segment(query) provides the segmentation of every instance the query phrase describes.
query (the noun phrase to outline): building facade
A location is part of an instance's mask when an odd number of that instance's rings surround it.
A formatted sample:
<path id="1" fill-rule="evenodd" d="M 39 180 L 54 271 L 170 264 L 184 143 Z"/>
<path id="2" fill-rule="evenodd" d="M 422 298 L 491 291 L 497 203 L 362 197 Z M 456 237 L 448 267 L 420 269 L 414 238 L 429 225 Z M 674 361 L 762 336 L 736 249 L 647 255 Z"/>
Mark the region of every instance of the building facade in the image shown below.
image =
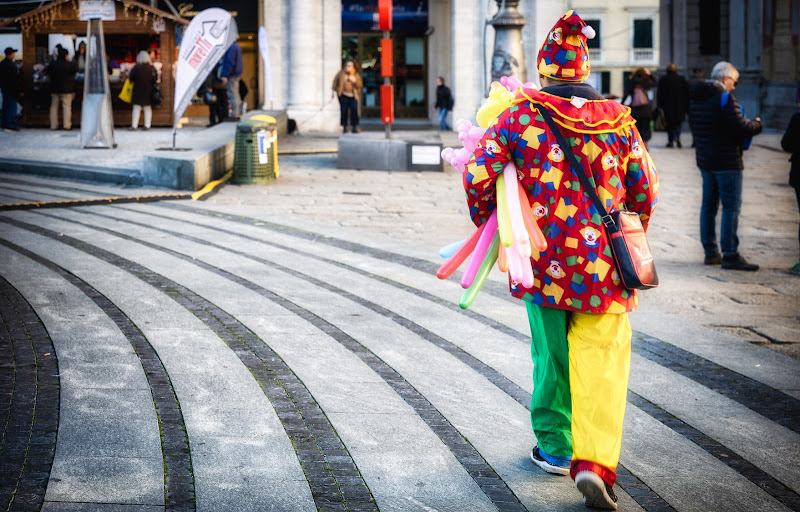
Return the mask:
<path id="1" fill-rule="evenodd" d="M 715 63 L 721 60 L 729 61 L 741 72 L 735 93 L 749 117 L 761 116 L 767 128 L 784 129 L 793 111 L 797 108 L 795 97 L 800 77 L 800 53 L 797 48 L 800 34 L 800 0 L 701 0 L 694 2 L 686 0 L 661 0 L 662 18 L 666 18 L 660 30 L 661 48 L 660 64 L 664 66 L 673 61 L 687 77 L 697 79 L 708 78 Z"/>
<path id="2" fill-rule="evenodd" d="M 339 108 L 331 93 L 331 84 L 344 59 L 355 59 L 366 82 L 361 105 L 362 117 L 379 118 L 380 55 L 377 47 L 382 34 L 377 29 L 377 0 L 263 0 L 261 6 L 263 23 L 268 33 L 274 109 L 285 109 L 301 131 L 335 131 L 339 129 Z M 453 119 L 473 119 L 489 88 L 491 61 L 494 44 L 494 28 L 488 23 L 499 9 L 496 0 L 395 0 L 393 38 L 395 101 L 395 115 L 398 120 L 414 119 L 432 122 L 436 119 L 435 100 L 436 78 L 441 75 L 453 93 L 455 101 Z M 566 11 L 565 3 L 560 0 L 520 0 L 517 8 L 528 21 L 521 31 L 528 72 L 524 80 L 537 81 L 535 58 L 541 43 L 556 19 Z M 260 86 L 262 106 L 269 107 L 264 88 Z"/>
<path id="3" fill-rule="evenodd" d="M 597 90 L 607 97 L 620 98 L 624 96 L 631 73 L 638 68 L 643 67 L 656 71 L 659 62 L 660 42 L 658 37 L 660 21 L 658 0 L 627 0 L 623 2 L 597 2 L 593 0 L 572 0 L 569 8 L 575 9 L 587 23 L 595 29 L 596 37 L 588 41 L 592 70 L 588 80 Z"/>

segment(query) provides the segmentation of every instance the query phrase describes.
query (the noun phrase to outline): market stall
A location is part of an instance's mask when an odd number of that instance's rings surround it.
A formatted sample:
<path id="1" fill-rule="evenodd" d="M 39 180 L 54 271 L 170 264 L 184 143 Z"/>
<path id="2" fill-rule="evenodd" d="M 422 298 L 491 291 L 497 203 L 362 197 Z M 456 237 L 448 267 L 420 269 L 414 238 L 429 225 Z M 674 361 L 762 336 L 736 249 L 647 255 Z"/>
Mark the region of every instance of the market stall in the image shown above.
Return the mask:
<path id="1" fill-rule="evenodd" d="M 137 53 L 141 50 L 148 50 L 158 75 L 158 85 L 162 93 L 162 103 L 153 106 L 153 126 L 173 126 L 173 66 L 177 52 L 179 28 L 189 23 L 185 19 L 134 0 L 108 0 L 113 6 L 113 20 L 103 21 L 114 125 L 131 125 L 131 105 L 122 101 L 117 97 L 122 88 L 126 74 L 135 64 Z M 21 29 L 23 44 L 23 121 L 25 126 L 49 126 L 50 90 L 46 67 L 53 57 L 53 49 L 57 43 L 67 49 L 76 71 L 75 98 L 72 111 L 72 126 L 80 126 L 85 64 L 82 54 L 88 22 L 79 20 L 80 0 L 56 0 L 41 7 L 4 22 L 0 26 L 16 25 Z"/>

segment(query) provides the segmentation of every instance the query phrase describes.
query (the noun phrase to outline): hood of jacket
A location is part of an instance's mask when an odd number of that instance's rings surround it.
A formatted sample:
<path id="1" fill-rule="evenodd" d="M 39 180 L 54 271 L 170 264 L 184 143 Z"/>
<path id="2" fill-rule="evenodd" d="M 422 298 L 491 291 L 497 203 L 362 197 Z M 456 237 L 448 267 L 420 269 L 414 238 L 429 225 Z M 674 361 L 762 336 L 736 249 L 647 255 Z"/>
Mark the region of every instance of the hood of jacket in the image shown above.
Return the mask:
<path id="1" fill-rule="evenodd" d="M 690 97 L 692 101 L 700 102 L 704 101 L 725 91 L 725 88 L 721 82 L 716 80 L 706 80 L 708 81 L 698 82 L 693 85 L 690 91 Z"/>

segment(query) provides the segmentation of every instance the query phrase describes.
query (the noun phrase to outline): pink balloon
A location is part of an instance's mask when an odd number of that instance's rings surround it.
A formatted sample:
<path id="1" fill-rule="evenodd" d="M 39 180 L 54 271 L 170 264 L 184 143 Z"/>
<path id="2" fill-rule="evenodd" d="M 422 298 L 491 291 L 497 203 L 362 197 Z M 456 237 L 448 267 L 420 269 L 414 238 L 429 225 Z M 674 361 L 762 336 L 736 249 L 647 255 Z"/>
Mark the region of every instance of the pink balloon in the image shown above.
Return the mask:
<path id="1" fill-rule="evenodd" d="M 486 254 L 497 231 L 497 209 L 495 209 L 487 221 L 475 248 L 471 256 L 467 267 L 462 277 L 461 284 L 462 288 L 468 289 L 472 284 L 479 268 L 484 259 Z"/>

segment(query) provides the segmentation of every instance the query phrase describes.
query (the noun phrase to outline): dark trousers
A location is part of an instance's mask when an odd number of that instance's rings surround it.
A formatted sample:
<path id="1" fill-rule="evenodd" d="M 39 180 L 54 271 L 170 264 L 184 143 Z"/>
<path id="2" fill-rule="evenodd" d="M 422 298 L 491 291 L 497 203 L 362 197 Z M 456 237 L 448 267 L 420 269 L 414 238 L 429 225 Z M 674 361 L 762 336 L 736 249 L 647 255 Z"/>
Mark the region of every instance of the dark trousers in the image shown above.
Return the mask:
<path id="1" fill-rule="evenodd" d="M 340 116 L 340 123 L 342 127 L 348 126 L 348 112 L 349 114 L 349 123 L 353 128 L 357 127 L 359 123 L 358 110 L 358 104 L 356 98 L 342 95 L 339 97 L 341 118 Z"/>
<path id="2" fill-rule="evenodd" d="M 2 124 L 3 128 L 9 128 L 11 129 L 16 128 L 17 104 L 17 99 L 16 95 L 8 94 L 2 94 Z"/>
<path id="3" fill-rule="evenodd" d="M 668 136 L 668 143 L 671 145 L 676 141 L 680 142 L 681 128 L 682 122 L 666 122 L 666 129 Z"/>
<path id="4" fill-rule="evenodd" d="M 227 93 L 226 89 L 215 89 L 214 92 L 217 98 L 217 102 L 209 105 L 209 124 L 214 125 L 224 120 L 227 116 L 228 106 Z"/>
<path id="5" fill-rule="evenodd" d="M 700 230 L 701 240 L 706 255 L 713 255 L 718 254 L 716 238 L 716 216 L 720 202 L 722 203 L 722 214 L 720 226 L 720 243 L 723 255 L 729 256 L 737 253 L 739 242 L 737 233 L 738 229 L 738 219 L 741 207 L 742 185 L 742 170 L 715 170 L 709 171 L 701 170 L 703 185 L 702 203 L 700 215 Z"/>
<path id="6" fill-rule="evenodd" d="M 800 188 L 795 188 L 797 202 L 798 204 L 798 209 L 800 212 Z M 800 225 L 798 228 L 798 241 L 800 245 Z"/>

